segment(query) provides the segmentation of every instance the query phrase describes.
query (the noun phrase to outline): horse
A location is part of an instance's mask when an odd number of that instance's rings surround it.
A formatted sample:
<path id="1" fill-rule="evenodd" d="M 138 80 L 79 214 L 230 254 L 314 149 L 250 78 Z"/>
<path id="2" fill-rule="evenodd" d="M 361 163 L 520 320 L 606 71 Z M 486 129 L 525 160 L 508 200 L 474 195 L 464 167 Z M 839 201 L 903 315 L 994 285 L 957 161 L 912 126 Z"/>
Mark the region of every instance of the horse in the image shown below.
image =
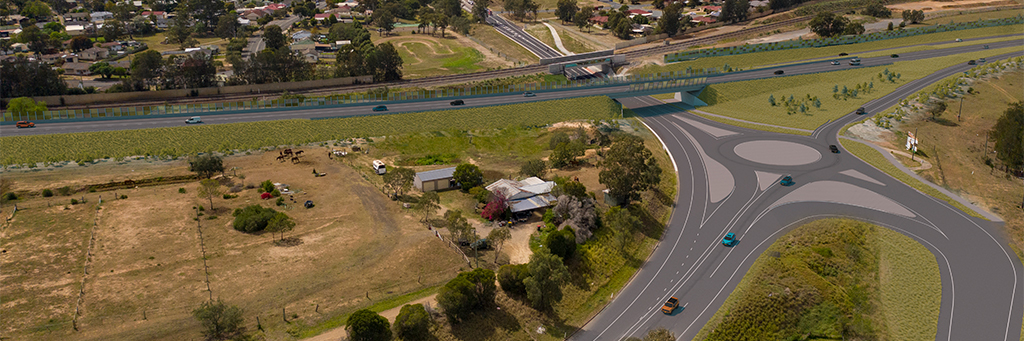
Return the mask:
<path id="1" fill-rule="evenodd" d="M 294 155 L 295 156 L 301 155 L 304 151 L 303 150 L 299 150 L 295 152 Z"/>
<path id="2" fill-rule="evenodd" d="M 281 155 L 276 158 L 278 161 L 282 161 L 287 158 L 285 155 Z"/>
<path id="3" fill-rule="evenodd" d="M 294 157 L 294 155 L 291 159 L 292 162 L 295 163 L 299 162 L 301 160 L 297 157 Z"/>
<path id="4" fill-rule="evenodd" d="M 285 149 L 283 153 L 285 155 L 291 155 L 293 154 L 292 149 Z"/>

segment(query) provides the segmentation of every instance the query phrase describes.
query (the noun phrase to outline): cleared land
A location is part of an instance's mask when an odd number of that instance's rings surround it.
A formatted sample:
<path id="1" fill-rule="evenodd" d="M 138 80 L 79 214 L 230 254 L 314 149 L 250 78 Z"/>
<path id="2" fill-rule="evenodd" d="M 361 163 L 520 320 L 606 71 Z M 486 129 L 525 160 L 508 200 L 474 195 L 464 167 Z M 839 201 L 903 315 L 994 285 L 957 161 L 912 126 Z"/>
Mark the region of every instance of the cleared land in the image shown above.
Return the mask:
<path id="1" fill-rule="evenodd" d="M 719 310 L 697 335 L 696 340 L 789 339 L 835 340 L 854 335 L 867 339 L 915 340 L 934 340 L 939 311 L 941 283 L 936 260 L 928 250 L 912 239 L 899 233 L 867 223 L 843 219 L 824 219 L 805 224 L 782 236 L 759 257 Z"/>
<path id="2" fill-rule="evenodd" d="M 376 40 L 373 43 L 391 42 L 397 48 L 403 60 L 403 77 L 408 78 L 416 78 L 476 72 L 508 65 L 508 63 L 492 54 L 489 58 L 479 51 L 470 46 L 476 44 L 464 38 L 459 38 L 453 34 L 449 33 L 443 38 L 422 34 L 394 36 Z"/>
<path id="3" fill-rule="evenodd" d="M 510 59 L 520 62 L 524 62 L 528 64 L 534 64 L 539 62 L 539 57 L 520 45 L 498 32 L 491 25 L 477 24 L 473 24 L 470 35 L 487 45 L 491 52 L 497 53 L 506 56 Z"/>

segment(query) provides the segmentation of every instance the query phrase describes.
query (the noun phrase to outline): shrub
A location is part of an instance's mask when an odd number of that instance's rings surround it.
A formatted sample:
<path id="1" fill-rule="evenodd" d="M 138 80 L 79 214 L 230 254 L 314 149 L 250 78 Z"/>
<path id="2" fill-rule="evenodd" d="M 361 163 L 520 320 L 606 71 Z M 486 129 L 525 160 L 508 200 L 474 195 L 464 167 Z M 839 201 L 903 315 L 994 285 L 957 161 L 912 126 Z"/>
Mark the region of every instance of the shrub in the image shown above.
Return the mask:
<path id="1" fill-rule="evenodd" d="M 18 200 L 18 196 L 15 193 L 11 192 L 9 192 L 4 195 L 4 199 L 8 201 Z"/>
<path id="2" fill-rule="evenodd" d="M 494 284 L 495 280 L 494 272 L 487 269 L 479 268 L 469 272 L 463 272 L 446 284 L 437 295 L 438 305 L 442 307 L 449 320 L 458 321 L 466 317 L 474 311 L 493 304 L 496 288 Z"/>
<path id="3" fill-rule="evenodd" d="M 278 197 L 276 203 L 277 206 L 284 206 L 285 199 L 282 197 Z"/>
<path id="4" fill-rule="evenodd" d="M 120 197 L 120 199 L 126 199 L 129 197 L 126 195 L 122 194 Z"/>
<path id="5" fill-rule="evenodd" d="M 392 337 L 389 320 L 368 309 L 363 309 L 357 311 L 348 317 L 346 328 L 350 340 L 357 341 L 390 341 Z"/>
<path id="6" fill-rule="evenodd" d="M 179 188 L 178 193 L 184 194 L 185 192 L 186 194 L 186 189 L 184 188 Z"/>
<path id="7" fill-rule="evenodd" d="M 547 167 L 546 163 L 542 160 L 537 159 L 535 160 L 530 160 L 521 165 L 520 173 L 524 176 L 531 177 L 542 177 L 546 173 Z"/>
<path id="8" fill-rule="evenodd" d="M 465 191 L 482 183 L 483 179 L 483 175 L 478 166 L 471 164 L 464 163 L 457 166 L 453 174 L 453 178 L 458 185 Z"/>
<path id="9" fill-rule="evenodd" d="M 79 203 L 77 199 L 73 199 L 72 197 L 71 202 L 72 205 L 77 205 Z"/>
<path id="10" fill-rule="evenodd" d="M 544 213 L 542 218 L 546 225 L 547 224 L 552 224 L 554 219 L 554 212 L 549 208 Z"/>
<path id="11" fill-rule="evenodd" d="M 277 212 L 273 209 L 269 208 L 265 208 L 259 205 L 251 205 L 244 208 L 236 209 L 233 213 L 234 218 L 233 227 L 239 231 L 250 233 L 261 231 L 266 228 L 270 220 L 276 216 Z"/>
<path id="12" fill-rule="evenodd" d="M 498 281 L 500 284 L 502 289 L 508 294 L 515 296 L 522 296 L 526 295 L 526 288 L 523 282 L 529 275 L 528 264 L 522 264 L 510 265 L 512 264 L 500 266 L 497 276 Z"/>
<path id="13" fill-rule="evenodd" d="M 280 191 L 276 189 L 274 189 L 271 193 L 272 196 L 276 197 L 280 197 L 281 195 Z"/>
<path id="14" fill-rule="evenodd" d="M 264 181 L 259 185 L 262 190 L 263 191 L 259 193 L 268 192 L 272 192 L 276 189 L 272 181 L 268 180 Z"/>
<path id="15" fill-rule="evenodd" d="M 236 198 L 239 196 L 237 195 L 227 194 L 223 194 L 223 199 L 231 199 Z"/>
<path id="16" fill-rule="evenodd" d="M 393 324 L 393 328 L 396 338 L 407 341 L 423 341 L 429 339 L 431 317 L 426 311 L 422 304 L 415 304 L 413 305 L 406 305 L 402 307 Z"/>
<path id="17" fill-rule="evenodd" d="M 54 195 L 52 190 L 48 189 L 44 189 L 42 192 L 42 196 L 45 197 L 51 197 Z"/>
<path id="18" fill-rule="evenodd" d="M 490 200 L 491 193 L 484 188 L 479 186 L 470 189 L 469 194 L 480 203 L 487 204 Z"/>
<path id="19" fill-rule="evenodd" d="M 543 242 L 544 247 L 548 249 L 552 254 L 560 257 L 565 260 L 566 260 L 572 257 L 576 250 L 576 241 L 575 234 L 570 227 L 565 227 L 564 229 L 550 233 L 545 238 Z"/>
<path id="20" fill-rule="evenodd" d="M 243 310 L 235 306 L 229 306 L 219 299 L 218 300 L 205 302 L 191 313 L 200 322 L 204 329 L 202 333 L 210 339 L 227 339 L 240 334 L 244 333 L 244 329 Z"/>
<path id="21" fill-rule="evenodd" d="M 70 187 L 69 186 L 65 186 L 57 189 L 58 194 L 59 194 L 62 196 L 68 196 L 72 194 L 72 191 Z"/>

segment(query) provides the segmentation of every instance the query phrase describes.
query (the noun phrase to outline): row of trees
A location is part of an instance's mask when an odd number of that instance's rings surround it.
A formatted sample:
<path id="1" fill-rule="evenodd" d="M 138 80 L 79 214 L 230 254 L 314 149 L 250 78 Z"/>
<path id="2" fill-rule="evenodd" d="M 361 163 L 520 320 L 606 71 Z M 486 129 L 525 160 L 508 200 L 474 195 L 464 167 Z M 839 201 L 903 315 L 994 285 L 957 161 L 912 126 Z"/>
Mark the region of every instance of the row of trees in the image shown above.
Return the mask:
<path id="1" fill-rule="evenodd" d="M 840 15 L 837 15 L 831 12 L 820 12 L 809 22 L 810 30 L 821 37 L 831 37 L 841 35 L 857 35 L 862 34 L 866 31 L 863 25 L 856 22 L 852 22 L 848 19 Z"/>

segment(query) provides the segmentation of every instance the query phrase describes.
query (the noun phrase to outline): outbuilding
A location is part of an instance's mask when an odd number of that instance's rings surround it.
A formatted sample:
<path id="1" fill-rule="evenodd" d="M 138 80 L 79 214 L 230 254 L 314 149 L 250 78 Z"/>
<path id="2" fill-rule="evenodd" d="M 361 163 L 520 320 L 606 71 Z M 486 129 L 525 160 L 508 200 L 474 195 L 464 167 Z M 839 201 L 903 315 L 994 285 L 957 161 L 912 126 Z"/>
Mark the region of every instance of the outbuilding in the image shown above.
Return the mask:
<path id="1" fill-rule="evenodd" d="M 439 191 L 454 188 L 457 186 L 453 178 L 453 175 L 456 167 L 449 167 L 451 168 L 446 168 L 416 173 L 414 180 L 414 187 L 424 192 L 431 191 Z"/>

